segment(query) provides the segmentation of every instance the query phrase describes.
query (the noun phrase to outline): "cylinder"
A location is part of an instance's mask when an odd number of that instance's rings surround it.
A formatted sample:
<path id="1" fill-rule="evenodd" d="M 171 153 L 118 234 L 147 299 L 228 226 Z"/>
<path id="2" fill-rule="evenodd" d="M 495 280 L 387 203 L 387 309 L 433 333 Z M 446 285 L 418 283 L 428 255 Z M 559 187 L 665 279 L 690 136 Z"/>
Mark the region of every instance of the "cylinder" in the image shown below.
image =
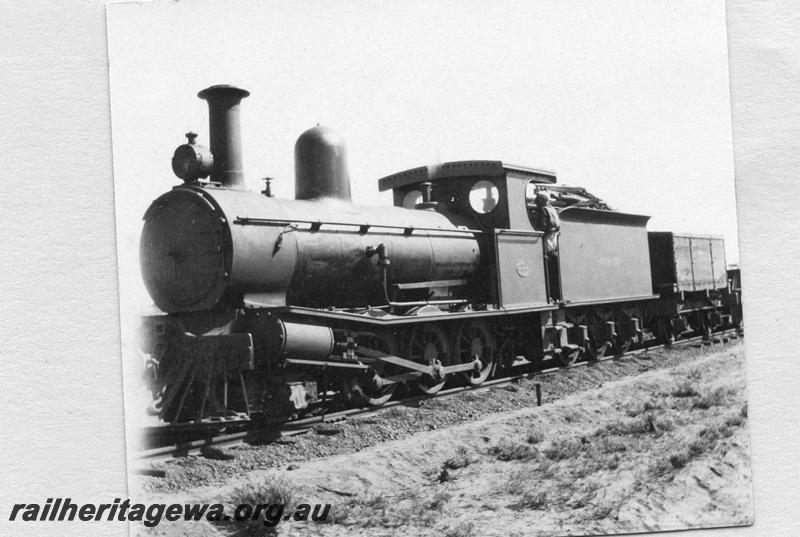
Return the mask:
<path id="1" fill-rule="evenodd" d="M 249 95 L 249 91 L 228 85 L 216 85 L 205 89 L 198 93 L 198 97 L 207 101 L 209 109 L 209 123 L 211 151 L 213 158 L 213 167 L 210 180 L 220 183 L 227 188 L 245 190 L 242 158 L 239 110 L 241 100 Z"/>
<path id="2" fill-rule="evenodd" d="M 278 355 L 297 359 L 318 360 L 327 360 L 334 351 L 334 338 L 333 331 L 329 327 L 288 322 L 276 318 L 273 324 L 267 324 L 264 331 L 266 344 L 268 349 Z"/>
<path id="3" fill-rule="evenodd" d="M 299 200 L 304 200 L 320 198 L 333 198 L 350 201 L 351 197 L 349 174 L 344 143 L 342 138 L 331 129 L 325 127 L 317 126 L 304 132 L 298 139 L 295 146 L 295 169 L 296 173 L 295 188 L 295 197 Z"/>

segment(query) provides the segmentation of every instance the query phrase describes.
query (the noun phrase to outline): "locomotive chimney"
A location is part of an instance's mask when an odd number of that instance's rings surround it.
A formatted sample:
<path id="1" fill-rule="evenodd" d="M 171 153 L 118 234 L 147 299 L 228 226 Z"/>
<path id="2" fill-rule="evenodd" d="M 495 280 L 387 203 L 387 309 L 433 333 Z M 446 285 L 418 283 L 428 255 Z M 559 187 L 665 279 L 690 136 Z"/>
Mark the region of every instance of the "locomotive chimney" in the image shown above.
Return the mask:
<path id="1" fill-rule="evenodd" d="M 248 91 L 230 85 L 216 85 L 205 89 L 198 93 L 198 97 L 208 102 L 209 112 L 210 147 L 213 158 L 213 167 L 210 179 L 232 189 L 245 190 L 242 160 L 239 112 L 241 100 L 249 95 Z"/>
<path id="2" fill-rule="evenodd" d="M 327 197 L 350 201 L 351 197 L 349 175 L 343 139 L 331 129 L 324 127 L 317 126 L 304 132 L 298 139 L 295 146 L 295 198 L 300 200 Z"/>

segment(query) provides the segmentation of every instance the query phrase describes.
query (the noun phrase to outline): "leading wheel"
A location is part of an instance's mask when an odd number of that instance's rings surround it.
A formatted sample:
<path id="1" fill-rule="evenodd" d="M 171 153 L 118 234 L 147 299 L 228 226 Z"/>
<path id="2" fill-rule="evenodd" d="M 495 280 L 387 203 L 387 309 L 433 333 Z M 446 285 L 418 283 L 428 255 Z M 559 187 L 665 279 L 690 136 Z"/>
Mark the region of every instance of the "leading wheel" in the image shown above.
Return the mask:
<path id="1" fill-rule="evenodd" d="M 445 333 L 437 324 L 427 323 L 416 327 L 412 331 L 409 343 L 409 359 L 424 364 L 439 367 L 448 365 L 450 352 L 448 339 Z M 444 376 L 436 376 L 424 375 L 417 382 L 417 386 L 424 394 L 431 395 L 439 392 L 445 384 Z"/>
<path id="2" fill-rule="evenodd" d="M 495 362 L 495 341 L 485 321 L 466 321 L 459 327 L 456 337 L 456 355 L 459 363 L 470 363 L 478 361 L 476 368 L 463 374 L 469 384 L 476 387 L 481 384 L 491 375 Z"/>
<path id="3" fill-rule="evenodd" d="M 352 388 L 356 395 L 365 403 L 370 406 L 381 406 L 390 400 L 396 389 L 397 383 L 381 386 L 376 385 L 373 376 L 363 374 L 353 379 Z M 397 341 L 389 330 L 376 330 L 372 335 L 359 337 L 359 345 L 385 354 L 397 356 L 399 353 Z M 393 368 L 387 364 L 376 361 L 372 367 L 377 375 L 383 377 L 390 376 L 393 372 Z"/>

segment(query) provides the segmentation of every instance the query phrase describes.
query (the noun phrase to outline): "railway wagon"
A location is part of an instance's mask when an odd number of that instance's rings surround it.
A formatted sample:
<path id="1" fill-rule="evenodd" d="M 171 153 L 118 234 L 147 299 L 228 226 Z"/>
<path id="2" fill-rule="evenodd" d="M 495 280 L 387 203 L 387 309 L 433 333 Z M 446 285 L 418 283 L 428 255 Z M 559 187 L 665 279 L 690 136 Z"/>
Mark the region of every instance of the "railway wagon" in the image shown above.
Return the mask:
<path id="1" fill-rule="evenodd" d="M 327 128 L 315 127 L 302 134 L 295 145 L 295 199 L 276 199 L 268 181 L 263 192 L 247 191 L 243 181 L 239 118 L 241 102 L 250 93 L 231 86 L 211 86 L 198 94 L 209 103 L 210 149 L 198 144 L 194 132 L 174 153 L 172 168 L 183 183 L 156 199 L 145 214 L 140 253 L 144 285 L 163 314 L 144 318 L 141 346 L 148 359 L 154 409 L 165 422 L 247 420 L 252 416 L 273 423 L 323 403 L 356 399 L 375 406 L 387 402 L 401 385 L 434 395 L 449 381 L 476 385 L 513 367 L 539 367 L 550 361 L 563 365 L 694 331 L 710 332 L 737 320 L 725 310 L 731 289 L 718 275 L 720 243 L 696 246 L 697 281 L 707 288 L 687 290 L 682 267 L 675 274 L 677 287 L 669 288 L 666 275 L 652 270 L 653 252 L 683 252 L 677 247 L 658 249 L 661 235 L 647 234 L 647 216 L 617 212 L 583 189 L 558 184 L 555 173 L 491 160 L 458 161 L 414 168 L 379 179 L 379 189 L 393 191 L 394 207 L 369 207 L 352 204 L 345 149 L 341 138 Z M 533 198 L 544 191 L 562 221 L 556 257 L 545 252 L 543 232 L 535 228 Z M 703 256 L 711 256 L 711 280 L 704 277 Z"/>
<path id="2" fill-rule="evenodd" d="M 660 298 L 653 306 L 663 321 L 663 337 L 672 342 L 682 334 L 696 332 L 708 336 L 716 325 L 741 325 L 741 285 L 734 281 L 729 281 L 729 273 L 725 255 L 724 240 L 718 236 L 665 232 L 649 232 L 649 237 L 651 271 L 653 288 Z"/>

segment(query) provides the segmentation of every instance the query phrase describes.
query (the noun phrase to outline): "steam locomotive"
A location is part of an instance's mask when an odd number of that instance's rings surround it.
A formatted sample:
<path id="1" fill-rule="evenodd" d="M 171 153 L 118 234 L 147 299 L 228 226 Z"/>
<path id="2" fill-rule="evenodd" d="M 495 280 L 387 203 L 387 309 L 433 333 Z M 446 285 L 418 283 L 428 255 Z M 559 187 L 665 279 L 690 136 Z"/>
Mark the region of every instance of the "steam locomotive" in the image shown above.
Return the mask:
<path id="1" fill-rule="evenodd" d="M 234 86 L 211 86 L 197 95 L 209 103 L 210 149 L 198 144 L 194 133 L 173 153 L 172 168 L 183 183 L 156 199 L 145 213 L 140 248 L 141 268 L 145 286 L 162 315 L 144 317 L 141 340 L 157 411 L 164 422 L 210 422 L 247 419 L 256 414 L 267 421 L 279 421 L 335 397 L 356 398 L 370 405 L 384 405 L 402 384 L 435 395 L 448 381 L 476 385 L 515 366 L 568 365 L 637 346 L 741 326 L 741 293 L 729 284 L 722 238 L 647 231 L 648 217 L 614 211 L 586 190 L 557 184 L 554 173 L 495 161 L 471 160 L 413 168 L 379 179 L 379 189 L 393 191 L 393 207 L 369 207 L 352 204 L 344 143 L 332 130 L 317 126 L 301 134 L 295 145 L 295 200 L 274 198 L 268 180 L 264 192 L 247 191 L 243 182 L 239 118 L 241 102 L 250 93 Z M 546 192 L 561 221 L 557 258 L 547 260 L 542 233 L 532 226 L 533 199 L 538 192 Z"/>

